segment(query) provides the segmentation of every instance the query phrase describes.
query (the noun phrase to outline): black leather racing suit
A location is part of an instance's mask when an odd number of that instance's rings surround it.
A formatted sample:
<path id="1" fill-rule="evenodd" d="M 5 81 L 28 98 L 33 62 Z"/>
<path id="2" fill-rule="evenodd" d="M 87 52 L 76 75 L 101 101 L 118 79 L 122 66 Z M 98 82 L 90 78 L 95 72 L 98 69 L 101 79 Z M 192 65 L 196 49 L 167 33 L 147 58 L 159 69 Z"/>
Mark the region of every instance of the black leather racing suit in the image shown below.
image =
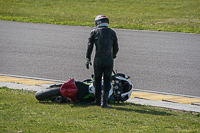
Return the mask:
<path id="1" fill-rule="evenodd" d="M 95 43 L 96 51 L 94 61 L 94 65 L 95 85 L 95 100 L 97 104 L 100 104 L 101 98 L 101 85 L 102 75 L 104 78 L 104 86 L 102 98 L 103 102 L 102 104 L 107 104 L 106 101 L 107 100 L 109 91 L 111 86 L 110 85 L 111 76 L 113 68 L 113 58 L 116 58 L 116 55 L 119 49 L 118 46 L 117 37 L 115 31 L 107 27 L 100 27 L 91 31 L 88 42 L 88 46 L 86 56 L 90 61 L 91 59 L 91 55 L 93 48 L 93 47 Z"/>

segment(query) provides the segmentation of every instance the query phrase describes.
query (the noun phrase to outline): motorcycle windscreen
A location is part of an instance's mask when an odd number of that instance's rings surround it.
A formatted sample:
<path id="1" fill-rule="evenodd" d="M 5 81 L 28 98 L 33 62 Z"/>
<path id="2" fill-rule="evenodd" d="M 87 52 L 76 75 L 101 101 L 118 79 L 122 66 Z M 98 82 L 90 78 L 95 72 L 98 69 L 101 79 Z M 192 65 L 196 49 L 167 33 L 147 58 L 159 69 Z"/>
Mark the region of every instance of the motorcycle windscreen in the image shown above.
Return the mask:
<path id="1" fill-rule="evenodd" d="M 76 101 L 78 89 L 75 83 L 75 81 L 73 77 L 72 79 L 70 79 L 63 84 L 60 89 L 61 94 L 67 99 L 72 101 L 75 102 Z"/>

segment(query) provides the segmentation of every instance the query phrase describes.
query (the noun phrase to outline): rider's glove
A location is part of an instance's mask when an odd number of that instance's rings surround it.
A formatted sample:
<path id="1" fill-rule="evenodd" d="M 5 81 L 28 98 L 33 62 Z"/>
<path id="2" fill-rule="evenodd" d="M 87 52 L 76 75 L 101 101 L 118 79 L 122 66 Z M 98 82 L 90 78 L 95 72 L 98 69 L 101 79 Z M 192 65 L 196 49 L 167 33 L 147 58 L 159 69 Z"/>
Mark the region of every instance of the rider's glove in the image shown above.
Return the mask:
<path id="1" fill-rule="evenodd" d="M 89 60 L 91 59 L 86 58 L 86 63 L 85 64 L 87 69 L 89 69 L 89 64 L 92 65 L 91 61 Z"/>

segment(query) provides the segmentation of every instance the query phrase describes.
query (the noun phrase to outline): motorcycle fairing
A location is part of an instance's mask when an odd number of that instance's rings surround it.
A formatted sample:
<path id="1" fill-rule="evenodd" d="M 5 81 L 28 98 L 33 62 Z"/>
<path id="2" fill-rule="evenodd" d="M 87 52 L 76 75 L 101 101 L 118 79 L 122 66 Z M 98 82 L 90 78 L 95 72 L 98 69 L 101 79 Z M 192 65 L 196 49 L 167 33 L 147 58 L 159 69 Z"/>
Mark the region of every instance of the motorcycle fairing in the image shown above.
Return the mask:
<path id="1" fill-rule="evenodd" d="M 75 83 L 75 79 L 73 78 L 71 79 L 70 79 L 63 84 L 60 89 L 61 94 L 67 99 L 74 102 L 76 101 L 78 89 Z"/>
<path id="2" fill-rule="evenodd" d="M 132 89 L 133 84 L 132 86 L 132 84 L 126 75 L 123 77 L 120 75 L 114 78 L 116 78 L 117 79 L 128 83 L 127 89 L 129 90 L 127 91 L 126 91 L 121 94 L 121 98 L 123 98 L 120 100 L 125 101 L 130 98 L 131 95 L 133 90 Z"/>
<path id="3" fill-rule="evenodd" d="M 82 82 L 78 81 L 75 82 L 75 83 L 78 89 L 77 96 L 77 100 L 81 100 L 86 96 L 90 94 L 89 91 L 89 85 L 86 84 Z"/>

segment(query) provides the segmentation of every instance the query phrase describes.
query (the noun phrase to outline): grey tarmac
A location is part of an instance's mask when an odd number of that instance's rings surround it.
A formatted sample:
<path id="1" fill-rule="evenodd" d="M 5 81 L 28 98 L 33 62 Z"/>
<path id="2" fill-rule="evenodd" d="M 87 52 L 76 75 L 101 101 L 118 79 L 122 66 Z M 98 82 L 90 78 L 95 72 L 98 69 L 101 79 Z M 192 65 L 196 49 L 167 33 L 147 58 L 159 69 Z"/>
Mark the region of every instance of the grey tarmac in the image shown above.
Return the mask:
<path id="1" fill-rule="evenodd" d="M 130 76 L 135 89 L 154 91 L 178 94 L 196 96 L 200 97 L 200 34 L 184 33 L 158 32 L 154 31 L 139 31 L 135 30 L 113 29 L 117 32 L 120 51 L 115 62 L 115 69 Z M 69 26 L 63 25 L 38 24 L 18 22 L 0 21 L 0 74 L 6 74 L 27 76 L 67 81 L 66 80 L 73 77 L 79 80 L 88 79 L 93 72 L 92 66 L 88 71 L 85 67 L 85 57 L 87 45 L 87 40 L 90 32 L 94 27 Z"/>

